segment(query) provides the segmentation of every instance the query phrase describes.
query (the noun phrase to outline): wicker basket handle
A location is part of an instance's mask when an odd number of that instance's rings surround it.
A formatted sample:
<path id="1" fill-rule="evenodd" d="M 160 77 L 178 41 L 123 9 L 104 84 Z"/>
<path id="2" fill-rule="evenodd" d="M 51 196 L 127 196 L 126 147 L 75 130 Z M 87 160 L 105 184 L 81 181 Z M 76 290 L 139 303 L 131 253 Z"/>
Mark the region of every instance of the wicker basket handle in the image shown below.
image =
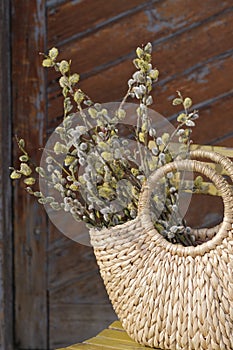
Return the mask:
<path id="1" fill-rule="evenodd" d="M 158 183 L 159 180 L 164 177 L 167 173 L 180 170 L 193 171 L 199 172 L 209 178 L 213 182 L 220 193 L 223 199 L 224 207 L 224 221 L 232 223 L 233 221 L 233 194 L 230 186 L 224 178 L 220 175 L 219 175 L 212 169 L 209 166 L 202 162 L 194 160 L 180 160 L 169 163 L 158 169 L 150 176 L 147 182 L 143 187 L 142 191 L 140 195 L 138 209 L 138 215 L 149 214 L 150 210 L 150 199 L 151 193 L 153 189 L 154 184 Z M 197 153 L 193 154 L 193 156 L 197 156 Z"/>
<path id="2" fill-rule="evenodd" d="M 187 256 L 195 257 L 199 255 L 203 255 L 213 249 L 222 244 L 224 239 L 232 240 L 233 218 L 233 193 L 231 188 L 227 181 L 222 176 L 218 174 L 211 168 L 203 162 L 195 160 L 179 160 L 167 164 L 155 171 L 149 178 L 143 187 L 139 198 L 138 213 L 137 219 L 141 221 L 142 225 L 145 229 L 144 235 L 150 235 L 162 247 L 160 248 L 169 251 L 172 255 Z M 179 244 L 173 244 L 165 240 L 154 227 L 151 217 L 150 201 L 151 193 L 155 184 L 169 172 L 178 171 L 178 170 L 195 171 L 207 176 L 215 185 L 222 197 L 224 206 L 224 214 L 223 221 L 216 235 L 210 240 L 202 244 L 195 247 L 191 246 L 189 247 L 185 247 Z M 195 156 L 197 156 L 196 152 Z"/>
<path id="3" fill-rule="evenodd" d="M 221 165 L 228 173 L 232 181 L 233 181 L 233 162 L 227 157 L 215 152 L 211 151 L 207 151 L 199 149 L 200 150 L 195 150 L 190 152 L 190 157 L 193 158 L 204 158 L 209 159 Z"/>

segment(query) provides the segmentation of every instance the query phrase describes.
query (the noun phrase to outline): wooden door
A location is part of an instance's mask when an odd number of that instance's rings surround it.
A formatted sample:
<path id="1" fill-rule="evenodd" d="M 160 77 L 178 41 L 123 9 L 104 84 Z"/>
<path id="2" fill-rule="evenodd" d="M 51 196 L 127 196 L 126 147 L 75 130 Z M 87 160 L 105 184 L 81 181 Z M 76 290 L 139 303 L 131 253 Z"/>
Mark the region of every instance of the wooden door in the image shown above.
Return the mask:
<path id="1" fill-rule="evenodd" d="M 40 158 L 39 149 L 62 117 L 62 99 L 56 76 L 53 72 L 46 73 L 41 67 L 41 58 L 37 53 L 46 51 L 53 46 L 58 46 L 62 58 L 72 58 L 74 71 L 81 72 L 81 87 L 96 101 L 108 102 L 117 101 L 124 95 L 128 79 L 133 71 L 132 61 L 135 47 L 151 40 L 154 50 L 153 59 L 161 73 L 159 82 L 154 91 L 154 103 L 153 108 L 174 122 L 178 111 L 170 104 L 177 89 L 191 96 L 201 116 L 193 135 L 194 143 L 213 144 L 233 147 L 232 107 L 233 99 L 232 74 L 233 70 L 232 49 L 232 5 L 230 0 L 223 1 L 213 0 L 202 1 L 182 0 L 130 0 L 126 1 L 82 0 L 77 1 L 55 0 L 33 0 L 23 1 L 11 0 L 11 72 L 6 73 L 11 75 L 12 102 L 8 101 L 0 111 L 12 115 L 13 125 L 12 136 L 16 134 L 26 139 L 31 153 L 36 159 Z M 43 209 L 33 199 L 26 196 L 20 184 L 15 184 L 13 210 L 10 217 L 11 203 L 5 204 L 5 211 L 4 238 L 8 237 L 10 245 L 4 246 L 0 235 L 0 252 L 14 253 L 14 274 L 11 273 L 11 258 L 7 266 L 5 259 L 5 300 L 7 288 L 14 291 L 14 344 L 16 349 L 51 349 L 75 343 L 96 334 L 116 317 L 109 302 L 100 277 L 92 249 L 74 242 L 63 235 L 48 220 Z M 208 206 L 202 203 L 200 222 L 214 222 L 219 215 L 217 208 L 209 217 Z M 4 137 L 4 154 L 9 153 L 10 140 L 4 130 L 10 130 L 11 122 L 2 117 L 1 125 Z M 194 225 L 200 209 L 193 206 L 190 219 Z M 13 242 L 10 235 L 5 233 L 11 227 L 9 216 L 14 225 Z M 10 160 L 6 158 L 2 175 L 5 179 Z M 8 314 L 12 314 L 8 297 L 8 306 L 5 310 L 5 321 Z M 17 150 L 13 142 L 13 159 L 17 162 Z M 12 330 L 11 321 L 8 317 L 8 328 Z M 14 290 L 10 281 L 14 275 Z M 5 56 L 1 53 L 1 63 Z M 13 341 L 10 334 L 9 344 Z"/>

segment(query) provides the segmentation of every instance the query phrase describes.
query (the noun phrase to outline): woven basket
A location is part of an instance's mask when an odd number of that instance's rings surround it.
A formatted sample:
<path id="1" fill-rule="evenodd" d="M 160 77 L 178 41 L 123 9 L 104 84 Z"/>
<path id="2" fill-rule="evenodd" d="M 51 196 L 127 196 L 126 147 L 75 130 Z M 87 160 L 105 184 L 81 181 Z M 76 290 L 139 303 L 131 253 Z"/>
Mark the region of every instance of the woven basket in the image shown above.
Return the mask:
<path id="1" fill-rule="evenodd" d="M 162 349 L 206 349 L 215 350 L 233 349 L 233 231 L 232 227 L 233 219 L 233 194 L 230 186 L 222 177 L 204 163 L 196 160 L 183 160 L 170 163 L 159 169 L 151 176 L 144 187 L 140 196 L 138 214 L 136 219 L 109 229 L 103 229 L 99 231 L 91 229 L 90 234 L 101 275 L 103 279 L 112 304 L 126 331 L 138 343 Z M 198 237 L 209 239 L 204 244 L 194 247 L 186 247 L 166 241 L 154 228 L 150 215 L 150 195 L 154 184 L 167 173 L 176 170 L 190 170 L 199 172 L 208 177 L 216 186 L 221 193 L 224 205 L 224 218 L 222 224 L 211 229 L 193 230 Z M 208 158 L 222 165 L 233 179 L 233 164 L 229 159 L 213 152 L 203 151 L 192 151 L 191 158 Z"/>

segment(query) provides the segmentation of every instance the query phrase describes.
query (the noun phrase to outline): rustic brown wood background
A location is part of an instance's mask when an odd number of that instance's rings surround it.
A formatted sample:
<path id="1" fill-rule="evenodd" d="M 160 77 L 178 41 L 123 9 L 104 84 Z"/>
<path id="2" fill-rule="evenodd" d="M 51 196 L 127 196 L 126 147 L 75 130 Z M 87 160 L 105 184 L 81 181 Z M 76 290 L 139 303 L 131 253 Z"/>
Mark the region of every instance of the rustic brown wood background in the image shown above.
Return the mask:
<path id="1" fill-rule="evenodd" d="M 60 233 L 47 220 L 43 209 L 32 199 L 27 197 L 19 184 L 14 185 L 13 208 L 11 212 L 11 193 L 7 179 L 12 136 L 16 134 L 30 140 L 29 150 L 38 160 L 41 154 L 37 151 L 60 120 L 62 115 L 62 99 L 56 76 L 53 72 L 46 73 L 41 67 L 38 53 L 56 45 L 61 52 L 61 58 L 72 58 L 74 71 L 81 72 L 81 86 L 94 100 L 103 102 L 118 101 L 124 95 L 128 78 L 133 71 L 132 60 L 136 47 L 149 41 L 153 42 L 153 59 L 160 71 L 160 80 L 154 91 L 154 108 L 173 122 L 177 110 L 170 104 L 177 89 L 191 96 L 201 115 L 193 135 L 195 143 L 233 147 L 233 125 L 232 120 L 233 98 L 233 48 L 233 28 L 232 1 L 202 0 L 114 0 L 78 0 L 74 1 L 56 0 L 39 0 L 11 1 L 3 0 L 1 4 L 1 66 L 3 73 L 0 78 L 2 94 L 1 103 L 1 196 L 0 270 L 0 349 L 52 349 L 80 341 L 95 334 L 112 321 L 115 317 L 101 281 L 91 248 L 73 242 Z M 213 223 L 220 219 L 219 201 L 211 198 L 212 212 L 207 209 L 208 200 L 194 204 L 188 213 L 191 224 Z M 17 160 L 17 149 L 13 143 L 13 161 Z M 8 29 L 11 25 L 11 37 Z M 14 228 L 12 237 L 12 224 Z"/>
<path id="2" fill-rule="evenodd" d="M 11 78 L 10 45 L 10 8 L 8 0 L 3 0 L 0 4 L 0 65 L 1 69 L 0 80 L 0 170 L 0 256 L 0 350 L 11 350 L 13 345 L 13 263 L 12 208 L 12 196 L 11 185 L 9 181 L 9 167 L 11 163 L 11 125 L 12 121 L 11 104 Z"/>

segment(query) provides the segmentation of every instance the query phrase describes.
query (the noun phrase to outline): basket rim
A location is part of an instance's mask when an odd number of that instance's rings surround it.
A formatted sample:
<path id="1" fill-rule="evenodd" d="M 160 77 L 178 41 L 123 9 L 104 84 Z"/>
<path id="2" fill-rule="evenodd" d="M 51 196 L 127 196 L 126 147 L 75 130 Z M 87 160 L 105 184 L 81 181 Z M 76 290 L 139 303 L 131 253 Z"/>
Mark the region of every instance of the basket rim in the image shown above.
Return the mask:
<path id="1" fill-rule="evenodd" d="M 193 231 L 197 230 L 200 232 L 204 230 L 217 230 L 216 234 L 210 240 L 199 245 L 186 247 L 180 244 L 174 244 L 167 241 L 155 228 L 151 220 L 149 207 L 146 209 L 142 208 L 139 200 L 138 214 L 136 218 L 119 225 L 108 228 L 103 228 L 99 230 L 95 228 L 90 228 L 90 234 L 93 247 L 98 249 L 109 248 L 122 243 L 121 237 L 118 232 L 124 233 L 128 229 L 132 230 L 139 220 L 144 231 L 139 235 L 134 236 L 132 233 L 132 239 L 129 243 L 133 244 L 133 242 L 139 243 L 145 241 L 149 236 L 151 240 L 156 241 L 156 244 L 162 249 L 174 255 L 178 255 L 184 257 L 194 257 L 206 254 L 221 244 L 223 240 L 229 236 L 229 231 L 231 231 L 233 227 L 233 210 L 232 206 L 229 208 L 233 195 L 229 185 L 222 176 L 219 175 L 204 163 L 199 161 L 194 161 L 190 160 L 176 161 L 172 163 L 186 162 L 186 166 L 187 166 L 194 162 L 201 173 L 203 168 L 216 180 L 221 182 L 226 188 L 224 208 L 224 217 L 221 224 L 210 228 L 192 229 Z M 197 150 L 190 152 L 190 157 L 207 158 L 221 164 L 229 173 L 233 181 L 233 164 L 230 159 L 217 153 L 212 151 Z M 141 193 L 140 198 L 141 200 L 142 192 L 148 191 L 148 180 Z M 163 173 L 163 169 L 161 168 L 154 172 L 159 172 Z M 171 163 L 164 165 L 169 167 Z M 226 201 L 228 208 L 226 213 Z M 129 235 L 125 238 L 129 240 Z M 98 230 L 98 235 L 95 234 Z M 116 239 L 111 238 L 112 236 Z"/>
<path id="2" fill-rule="evenodd" d="M 204 163 L 199 161 L 186 159 L 169 163 L 158 169 L 148 179 L 141 192 L 139 202 L 139 211 L 138 216 L 141 217 L 142 227 L 147 227 L 148 231 L 156 238 L 157 243 L 167 251 L 174 255 L 175 254 L 182 256 L 190 256 L 194 257 L 198 255 L 203 255 L 221 244 L 224 239 L 228 237 L 229 232 L 232 228 L 233 220 L 232 206 L 233 200 L 233 194 L 230 186 L 222 176 L 218 174 L 212 169 Z M 167 241 L 155 228 L 150 216 L 150 197 L 153 184 L 155 183 L 169 172 L 176 170 L 191 170 L 196 171 L 205 175 L 213 181 L 218 189 L 222 192 L 222 197 L 224 205 L 224 215 L 222 223 L 215 236 L 200 245 L 186 247 L 180 244 L 174 244 Z"/>

